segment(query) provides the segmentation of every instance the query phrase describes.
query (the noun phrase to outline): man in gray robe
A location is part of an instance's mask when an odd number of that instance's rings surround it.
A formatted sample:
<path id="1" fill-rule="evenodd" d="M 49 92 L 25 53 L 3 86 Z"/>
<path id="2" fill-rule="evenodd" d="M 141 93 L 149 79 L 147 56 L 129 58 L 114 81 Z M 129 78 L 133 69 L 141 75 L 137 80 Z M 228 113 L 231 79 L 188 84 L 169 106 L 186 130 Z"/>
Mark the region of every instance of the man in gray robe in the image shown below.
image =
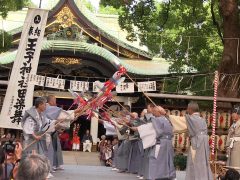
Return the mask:
<path id="1" fill-rule="evenodd" d="M 120 130 L 119 128 L 120 133 L 122 136 L 122 141 L 118 148 L 117 157 L 118 161 L 118 165 L 117 167 L 119 170 L 119 172 L 124 172 L 128 171 L 128 164 L 130 148 L 130 141 L 128 139 L 129 135 L 128 131 L 130 130 L 125 126 L 122 126 Z"/>
<path id="2" fill-rule="evenodd" d="M 116 161 L 115 162 L 115 169 L 113 170 L 123 171 L 119 169 L 121 168 L 119 167 L 122 167 L 121 164 L 122 163 L 120 157 L 121 159 L 121 153 L 119 157 L 119 149 L 123 141 L 127 138 L 126 135 L 127 134 L 121 134 L 120 131 L 121 130 L 125 127 L 117 121 L 121 120 L 118 118 L 113 118 L 111 119 L 113 124 L 114 124 L 117 134 L 118 140 L 118 145 L 116 147 L 118 148 L 114 149 L 114 157 Z"/>
<path id="3" fill-rule="evenodd" d="M 128 172 L 135 174 L 138 174 L 139 172 L 141 161 L 141 154 L 139 144 L 140 138 L 138 132 L 130 131 L 129 139 L 130 143 L 130 150 L 128 166 Z M 140 124 L 141 123 L 139 117 L 138 119 L 138 114 L 136 112 L 132 112 L 134 113 L 131 113 L 131 119 L 130 126 L 134 127 L 138 127 Z"/>
<path id="4" fill-rule="evenodd" d="M 149 172 L 149 154 L 150 148 L 147 148 L 143 150 L 143 161 L 141 169 L 140 174 L 141 175 L 139 179 L 143 179 L 143 177 L 146 177 Z M 150 104 L 147 104 L 147 113 L 144 113 L 143 120 L 143 124 L 151 123 L 152 119 L 153 117 L 154 119 L 153 113 L 152 115 L 154 106 L 152 103 L 148 103 Z"/>
<path id="5" fill-rule="evenodd" d="M 161 109 L 163 109 L 159 106 L 153 108 L 153 116 L 156 116 L 155 117 L 151 119 L 152 129 L 154 131 L 155 135 L 155 143 L 150 147 L 148 159 L 148 165 L 149 163 L 147 174 L 144 174 L 145 178 L 146 179 L 150 180 L 165 179 L 171 180 L 176 178 L 176 172 L 174 166 L 173 160 L 174 156 L 174 152 L 172 144 L 173 130 L 173 128 L 169 120 L 163 115 L 162 114 Z M 140 134 L 140 137 L 143 137 L 142 134 L 144 130 L 142 132 L 142 126 L 146 127 L 143 125 L 137 128 L 133 128 L 133 130 L 138 130 Z M 143 138 L 143 143 L 145 143 L 145 141 Z"/>
<path id="6" fill-rule="evenodd" d="M 54 170 L 61 170 L 63 169 L 62 164 L 63 166 L 63 158 L 61 146 L 58 134 L 59 129 L 60 130 L 65 129 L 70 127 L 70 121 L 74 120 L 75 115 L 79 110 L 66 111 L 56 106 L 56 97 L 53 95 L 49 95 L 47 98 L 47 106 L 45 112 L 46 117 L 56 124 L 58 123 L 58 125 L 53 128 L 51 135 L 50 141 L 51 141 L 48 147 L 48 156 L 50 160 Z"/>
<path id="7" fill-rule="evenodd" d="M 240 107 L 236 108 L 235 108 L 232 114 L 232 117 L 233 123 L 229 129 L 229 133 L 228 133 L 226 145 L 228 154 L 227 152 L 228 158 L 227 165 L 233 167 L 240 168 L 240 131 L 240 111 Z"/>
<path id="8" fill-rule="evenodd" d="M 23 151 L 23 156 L 25 156 L 29 154 L 35 153 L 44 155 L 47 149 L 45 136 L 41 137 L 41 136 L 49 127 L 49 123 L 43 113 L 45 111 L 46 107 L 46 99 L 42 97 L 35 99 L 34 106 L 27 110 L 26 110 L 21 122 L 23 130 L 24 141 L 23 144 L 24 148 L 26 148 L 24 152 Z M 34 143 L 31 145 L 29 144 Z"/>
<path id="9" fill-rule="evenodd" d="M 212 174 L 210 167 L 209 160 L 209 144 L 207 130 L 207 126 L 206 121 L 202 118 L 200 117 L 198 104 L 195 102 L 190 102 L 188 105 L 187 112 L 188 114 L 184 117 L 175 116 L 171 115 L 169 117 L 173 125 L 174 129 L 175 132 L 188 131 L 190 138 L 191 145 L 190 146 L 188 154 L 187 163 L 186 176 L 185 180 L 211 180 L 213 179 Z"/>

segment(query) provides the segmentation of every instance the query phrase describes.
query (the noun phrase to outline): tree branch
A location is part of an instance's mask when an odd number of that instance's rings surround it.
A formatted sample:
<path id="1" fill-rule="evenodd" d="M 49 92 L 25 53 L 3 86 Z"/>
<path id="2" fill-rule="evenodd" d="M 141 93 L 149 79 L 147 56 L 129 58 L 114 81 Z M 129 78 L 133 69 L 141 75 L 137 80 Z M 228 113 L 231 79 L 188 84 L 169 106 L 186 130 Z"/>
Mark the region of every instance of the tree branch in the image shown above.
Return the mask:
<path id="1" fill-rule="evenodd" d="M 215 15 L 214 8 L 215 0 L 211 0 L 211 12 L 213 24 L 214 25 L 216 26 L 218 34 L 221 39 L 221 40 L 224 45 L 224 42 L 222 34 L 219 23 L 217 21 Z"/>
<path id="2" fill-rule="evenodd" d="M 163 28 L 167 22 L 168 20 L 170 8 L 171 1 L 169 0 L 167 4 L 166 14 L 166 18 L 164 20 L 163 24 L 160 26 Z"/>

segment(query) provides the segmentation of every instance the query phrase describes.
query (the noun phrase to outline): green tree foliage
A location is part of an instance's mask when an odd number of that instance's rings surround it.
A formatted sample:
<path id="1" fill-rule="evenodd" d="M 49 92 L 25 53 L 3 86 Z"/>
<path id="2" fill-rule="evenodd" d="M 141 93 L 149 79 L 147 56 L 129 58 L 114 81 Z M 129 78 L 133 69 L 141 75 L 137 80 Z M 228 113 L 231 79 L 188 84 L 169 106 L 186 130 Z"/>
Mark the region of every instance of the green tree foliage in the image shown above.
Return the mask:
<path id="1" fill-rule="evenodd" d="M 12 43 L 12 36 L 6 32 L 0 31 L 0 53 L 4 52 L 10 49 L 12 44 L 11 41 Z"/>
<path id="2" fill-rule="evenodd" d="M 98 13 L 102 14 L 106 14 L 117 15 L 121 13 L 121 8 L 117 9 L 112 6 L 106 6 L 100 5 Z"/>
<path id="3" fill-rule="evenodd" d="M 25 3 L 29 3 L 29 0 L 0 0 L 0 15 L 2 18 L 6 18 L 9 11 L 15 11 L 20 9 L 25 5 L 27 4 Z"/>
<path id="4" fill-rule="evenodd" d="M 87 0 L 83 0 L 82 3 L 92 12 L 96 11 L 95 10 L 95 9 L 91 3 Z"/>
<path id="5" fill-rule="evenodd" d="M 15 11 L 23 8 L 24 6 L 29 4 L 31 2 L 28 0 L 0 0 L 0 15 L 4 20 L 7 16 L 9 11 Z M 0 31 L 0 53 L 7 51 L 11 46 L 12 39 L 11 35 L 10 35 L 6 32 Z"/>
<path id="6" fill-rule="evenodd" d="M 130 41 L 134 41 L 138 38 L 140 39 L 142 44 L 147 46 L 154 54 L 162 57 L 172 62 L 172 65 L 169 71 L 180 73 L 186 71 L 186 67 L 190 67 L 187 70 L 195 69 L 201 72 L 211 72 L 217 68 L 221 59 L 223 49 L 223 45 L 216 28 L 212 20 L 211 5 L 209 1 L 189 0 L 163 0 L 159 1 L 149 0 L 101 0 L 101 4 L 105 6 L 110 5 L 116 8 L 121 8 L 122 10 L 119 14 L 119 23 L 122 29 L 127 30 L 128 34 L 128 38 Z M 217 6 L 213 6 L 216 18 L 216 22 L 220 20 Z"/>

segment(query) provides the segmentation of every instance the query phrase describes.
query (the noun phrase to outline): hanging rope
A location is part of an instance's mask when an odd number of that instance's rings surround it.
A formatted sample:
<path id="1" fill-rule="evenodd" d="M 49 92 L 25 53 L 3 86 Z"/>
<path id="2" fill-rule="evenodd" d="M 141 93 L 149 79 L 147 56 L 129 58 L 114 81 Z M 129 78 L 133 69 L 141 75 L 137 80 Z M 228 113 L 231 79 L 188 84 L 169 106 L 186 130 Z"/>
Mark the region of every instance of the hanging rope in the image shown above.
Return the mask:
<path id="1" fill-rule="evenodd" d="M 216 126 L 216 117 L 217 101 L 217 97 L 218 83 L 218 79 L 219 79 L 218 75 L 218 71 L 215 71 L 214 87 L 214 94 L 213 109 L 213 115 L 212 130 L 212 142 L 211 146 L 212 150 L 211 152 L 212 156 L 212 160 L 215 161 L 215 138 L 216 132 L 215 134 Z"/>

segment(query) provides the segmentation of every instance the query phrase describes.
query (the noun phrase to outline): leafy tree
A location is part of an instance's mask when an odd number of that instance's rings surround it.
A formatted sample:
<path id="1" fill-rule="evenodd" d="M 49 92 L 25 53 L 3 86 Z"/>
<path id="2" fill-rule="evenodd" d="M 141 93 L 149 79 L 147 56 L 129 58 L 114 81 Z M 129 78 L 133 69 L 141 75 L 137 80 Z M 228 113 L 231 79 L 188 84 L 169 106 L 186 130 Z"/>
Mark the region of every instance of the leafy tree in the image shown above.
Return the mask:
<path id="1" fill-rule="evenodd" d="M 101 4 L 105 6 L 110 5 L 116 8 L 121 8 L 122 10 L 119 15 L 119 23 L 121 28 L 128 31 L 128 39 L 133 41 L 139 38 L 142 44 L 146 45 L 152 52 L 172 62 L 170 72 L 175 72 L 180 73 L 186 71 L 187 66 L 189 71 L 195 69 L 200 72 L 212 72 L 218 69 L 222 73 L 236 73 L 240 71 L 240 61 L 237 65 L 237 57 L 239 58 L 237 47 L 240 46 L 240 41 L 236 38 L 240 38 L 239 15 L 239 11 L 238 6 L 240 1 L 234 0 L 220 0 L 215 2 L 215 0 L 129 0 L 101 0 Z M 229 90 L 224 88 L 226 83 L 224 79 L 221 85 L 219 91 L 220 96 L 229 96 L 236 97 L 240 95 L 237 90 Z"/>
<path id="2" fill-rule="evenodd" d="M 4 20 L 7 16 L 9 11 L 15 11 L 21 9 L 31 1 L 28 0 L 0 0 L 0 15 Z M 11 47 L 12 37 L 8 33 L 4 31 L 0 31 L 0 53 L 3 52 L 7 51 Z"/>
<path id="3" fill-rule="evenodd" d="M 6 32 L 0 32 L 0 53 L 4 52 L 10 49 L 12 44 L 11 41 L 12 43 L 12 36 Z"/>
<path id="4" fill-rule="evenodd" d="M 92 12 L 96 11 L 95 10 L 95 9 L 91 3 L 87 0 L 84 0 L 80 3 L 82 3 Z"/>
<path id="5" fill-rule="evenodd" d="M 112 6 L 106 6 L 100 5 L 98 13 L 102 14 L 106 14 L 117 15 L 120 13 L 121 13 L 121 8 L 117 9 Z"/>
<path id="6" fill-rule="evenodd" d="M 30 1 L 27 0 L 1 0 L 0 3 L 0 16 L 5 19 L 6 18 L 9 11 L 15 11 L 21 9 L 23 6 L 24 8 L 24 5 Z"/>

